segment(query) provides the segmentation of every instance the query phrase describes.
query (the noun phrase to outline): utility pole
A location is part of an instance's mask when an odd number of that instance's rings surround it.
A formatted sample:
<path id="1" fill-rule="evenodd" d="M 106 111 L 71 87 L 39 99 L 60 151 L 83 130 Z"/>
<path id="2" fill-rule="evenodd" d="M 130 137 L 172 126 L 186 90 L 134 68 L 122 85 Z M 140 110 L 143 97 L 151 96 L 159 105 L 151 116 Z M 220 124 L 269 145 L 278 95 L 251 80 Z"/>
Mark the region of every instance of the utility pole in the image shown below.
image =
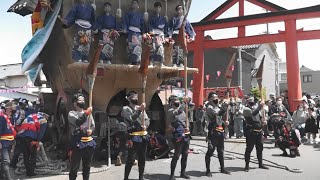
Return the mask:
<path id="1" fill-rule="evenodd" d="M 279 78 L 280 80 L 279 73 L 279 63 L 280 59 L 279 58 L 275 58 L 276 63 L 275 68 L 276 83 L 276 97 L 279 97 L 280 95 L 280 89 Z"/>
<path id="2" fill-rule="evenodd" d="M 239 80 L 239 86 L 242 91 L 242 57 L 241 52 L 242 50 L 240 45 L 238 48 L 238 54 L 239 68 L 239 76 L 238 74 Z"/>

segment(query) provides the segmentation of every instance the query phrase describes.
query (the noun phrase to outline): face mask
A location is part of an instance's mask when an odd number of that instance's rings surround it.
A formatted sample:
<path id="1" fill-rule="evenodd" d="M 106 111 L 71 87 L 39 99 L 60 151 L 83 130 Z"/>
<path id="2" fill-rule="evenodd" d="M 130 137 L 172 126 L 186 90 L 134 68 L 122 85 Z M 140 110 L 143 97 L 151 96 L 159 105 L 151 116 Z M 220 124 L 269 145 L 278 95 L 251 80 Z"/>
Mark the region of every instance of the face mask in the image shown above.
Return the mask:
<path id="1" fill-rule="evenodd" d="M 16 112 L 16 110 L 12 110 L 12 114 L 15 114 Z"/>
<path id="2" fill-rule="evenodd" d="M 213 100 L 213 101 L 214 104 L 218 104 L 219 101 L 217 100 Z"/>
<path id="3" fill-rule="evenodd" d="M 277 104 L 280 105 L 282 104 L 282 101 L 277 101 Z"/>
<path id="4" fill-rule="evenodd" d="M 131 99 L 130 102 L 135 105 L 138 105 L 138 100 L 136 99 Z"/>
<path id="5" fill-rule="evenodd" d="M 249 104 L 248 102 L 249 106 L 254 106 L 256 104 L 253 102 L 249 102 Z"/>
<path id="6" fill-rule="evenodd" d="M 176 107 L 179 107 L 180 106 L 180 102 L 174 102 L 174 104 L 172 104 Z"/>
<path id="7" fill-rule="evenodd" d="M 85 103 L 77 103 L 77 105 L 78 107 L 83 109 L 85 107 Z"/>
<path id="8" fill-rule="evenodd" d="M 300 109 L 299 107 L 299 111 L 303 111 L 303 110 L 302 106 Z"/>

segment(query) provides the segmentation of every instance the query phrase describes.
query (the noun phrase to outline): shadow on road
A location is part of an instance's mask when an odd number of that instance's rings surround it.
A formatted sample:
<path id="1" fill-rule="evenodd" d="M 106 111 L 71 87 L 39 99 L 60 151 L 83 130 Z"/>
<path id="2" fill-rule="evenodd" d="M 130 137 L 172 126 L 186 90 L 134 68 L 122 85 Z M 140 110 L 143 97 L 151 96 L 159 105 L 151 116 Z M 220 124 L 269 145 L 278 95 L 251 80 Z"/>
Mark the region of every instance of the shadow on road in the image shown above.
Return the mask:
<path id="1" fill-rule="evenodd" d="M 230 172 L 237 172 L 244 171 L 244 167 L 226 167 L 225 169 Z M 256 169 L 254 168 L 249 168 L 252 169 Z"/>
<path id="2" fill-rule="evenodd" d="M 205 176 L 205 171 L 189 171 L 186 173 L 190 176 L 195 177 L 200 177 Z M 212 172 L 212 174 L 218 173 L 216 172 Z"/>
<path id="3" fill-rule="evenodd" d="M 144 175 L 145 180 L 146 179 L 155 180 L 165 180 L 169 179 L 169 175 L 167 174 L 148 174 Z"/>

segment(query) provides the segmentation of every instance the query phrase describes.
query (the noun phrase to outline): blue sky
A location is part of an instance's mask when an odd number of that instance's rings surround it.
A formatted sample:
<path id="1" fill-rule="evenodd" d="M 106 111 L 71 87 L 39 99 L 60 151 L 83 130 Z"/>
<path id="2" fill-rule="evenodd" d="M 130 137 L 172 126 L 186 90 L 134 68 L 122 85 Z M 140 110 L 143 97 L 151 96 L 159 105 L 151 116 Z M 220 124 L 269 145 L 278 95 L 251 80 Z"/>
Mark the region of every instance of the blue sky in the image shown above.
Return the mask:
<path id="1" fill-rule="evenodd" d="M 6 13 L 7 9 L 17 0 L 0 0 L 0 16 L 1 28 L 0 39 L 3 41 L 0 44 L 0 55 L 1 59 L 0 64 L 9 64 L 21 62 L 21 52 L 24 46 L 31 38 L 31 23 L 30 16 L 23 17 L 14 13 Z M 318 56 L 314 53 L 317 52 L 320 46 L 320 40 L 314 40 L 312 41 L 305 41 L 299 42 L 299 55 L 300 65 L 304 65 L 311 68 L 320 70 L 320 63 L 313 58 Z M 198 21 L 200 20 L 220 5 L 226 1 L 224 0 L 193 0 L 188 19 L 192 22 Z M 275 3 L 288 9 L 292 9 L 320 4 L 320 0 L 268 0 L 271 2 Z M 320 18 L 307 21 L 301 21 L 297 23 L 298 28 L 304 27 L 306 29 L 320 29 Z M 224 38 L 225 36 L 232 37 L 236 36 L 236 28 L 232 29 L 222 30 L 219 31 L 209 32 L 205 33 L 211 35 L 215 38 Z M 255 26 L 247 28 L 247 33 L 250 35 L 258 34 L 266 30 L 266 25 Z M 245 4 L 247 14 L 263 13 L 263 8 L 258 8 L 247 2 Z M 225 13 L 218 18 L 224 18 L 233 16 L 237 16 L 237 4 Z M 277 43 L 279 57 L 285 61 L 285 47 L 284 43 Z M 270 29 L 275 33 L 279 30 L 284 30 L 284 27 L 282 23 L 269 24 Z"/>

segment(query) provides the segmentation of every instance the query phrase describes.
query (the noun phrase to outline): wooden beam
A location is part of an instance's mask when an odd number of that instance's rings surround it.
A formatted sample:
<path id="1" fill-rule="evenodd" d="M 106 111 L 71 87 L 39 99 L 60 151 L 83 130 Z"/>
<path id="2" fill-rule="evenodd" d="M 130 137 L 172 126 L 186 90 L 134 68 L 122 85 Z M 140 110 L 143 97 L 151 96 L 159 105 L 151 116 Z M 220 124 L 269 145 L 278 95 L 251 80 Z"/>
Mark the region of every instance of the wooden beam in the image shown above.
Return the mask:
<path id="1" fill-rule="evenodd" d="M 285 30 L 283 33 L 282 31 L 277 34 L 261 35 L 252 36 L 235 38 L 224 39 L 216 40 L 205 40 L 203 41 L 203 45 L 204 49 L 217 48 L 225 48 L 233 46 L 249 45 L 254 44 L 274 43 L 277 42 L 285 42 Z M 320 30 L 315 30 L 305 31 L 297 30 L 297 39 L 298 41 L 305 40 L 311 40 L 320 39 Z M 193 42 L 189 44 L 188 45 L 188 49 L 192 52 L 195 48 L 195 43 Z"/>
<path id="2" fill-rule="evenodd" d="M 244 10 L 245 12 L 244 5 L 244 0 L 239 0 L 239 16 L 244 16 Z M 242 26 L 238 27 L 238 37 L 245 37 L 246 31 L 245 26 Z"/>
<path id="3" fill-rule="evenodd" d="M 297 31 L 297 40 L 311 40 L 320 39 L 320 30 L 312 30 L 308 31 Z"/>
<path id="4" fill-rule="evenodd" d="M 195 30 L 203 31 L 210 30 L 229 28 L 233 28 L 236 27 L 253 25 L 264 24 L 269 23 L 282 22 L 286 20 L 291 20 L 310 19 L 320 17 L 320 11 L 316 11 L 314 12 L 308 12 L 292 14 L 284 15 L 283 14 L 279 15 L 272 15 L 271 13 L 267 13 L 256 15 L 252 15 L 241 17 L 222 19 L 212 21 L 193 23 L 193 26 Z"/>
<path id="5" fill-rule="evenodd" d="M 245 37 L 232 38 L 228 39 L 214 40 L 205 40 L 203 41 L 203 45 L 204 49 L 219 48 L 225 48 L 235 46 L 247 45 L 258 44 L 272 43 L 279 42 L 284 42 L 285 40 L 285 34 L 271 34 L 267 35 L 261 35 Z M 191 51 L 195 49 L 195 43 L 191 43 L 188 45 L 188 49 Z"/>
<path id="6" fill-rule="evenodd" d="M 260 7 L 270 11 L 273 12 L 278 12 L 280 10 L 287 10 L 283 8 L 279 6 L 278 6 L 279 8 L 278 9 L 276 8 L 261 2 L 256 0 L 246 0 L 249 2 Z"/>
<path id="7" fill-rule="evenodd" d="M 227 1 L 220 6 L 215 10 L 203 19 L 201 21 L 215 20 L 218 17 L 229 9 L 235 4 L 239 1 L 237 0 L 229 0 L 229 2 Z"/>

